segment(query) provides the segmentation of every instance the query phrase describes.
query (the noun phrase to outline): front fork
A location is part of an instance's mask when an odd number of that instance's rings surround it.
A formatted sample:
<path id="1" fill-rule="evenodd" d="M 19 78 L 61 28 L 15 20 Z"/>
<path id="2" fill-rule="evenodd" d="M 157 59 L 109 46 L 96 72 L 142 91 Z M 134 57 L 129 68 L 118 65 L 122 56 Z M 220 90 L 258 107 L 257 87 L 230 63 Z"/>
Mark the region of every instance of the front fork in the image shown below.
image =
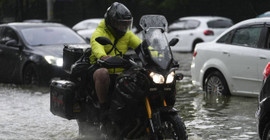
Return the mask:
<path id="1" fill-rule="evenodd" d="M 149 121 L 150 125 L 151 128 L 149 128 L 151 129 L 147 128 L 147 132 L 151 134 L 155 134 L 156 132 L 160 127 L 161 125 L 160 114 L 159 110 L 158 112 L 153 112 L 155 113 L 152 112 L 148 97 L 145 98 L 145 103 L 147 111 Z M 164 98 L 163 101 L 163 106 L 166 107 L 167 105 L 166 101 L 165 100 Z"/>

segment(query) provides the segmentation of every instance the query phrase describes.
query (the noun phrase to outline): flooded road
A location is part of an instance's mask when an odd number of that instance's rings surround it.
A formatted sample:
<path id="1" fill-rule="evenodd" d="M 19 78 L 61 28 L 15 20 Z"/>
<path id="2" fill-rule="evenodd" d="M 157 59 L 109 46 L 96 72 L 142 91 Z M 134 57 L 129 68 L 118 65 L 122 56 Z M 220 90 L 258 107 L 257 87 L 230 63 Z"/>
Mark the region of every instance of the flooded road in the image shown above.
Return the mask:
<path id="1" fill-rule="evenodd" d="M 179 114 L 180 114 L 187 128 L 189 140 L 259 140 L 256 129 L 256 121 L 255 114 L 257 106 L 257 98 L 251 98 L 231 96 L 231 97 L 210 96 L 192 86 L 190 72 L 190 62 L 192 58 L 192 54 L 188 53 L 175 53 L 174 55 L 176 60 L 178 60 L 180 64 L 180 68 L 179 72 L 183 73 L 185 77 L 182 81 L 177 84 L 177 99 L 176 108 L 180 110 Z M 31 140 L 41 139 L 70 140 L 74 140 L 79 139 L 77 122 L 74 120 L 65 120 L 50 113 L 49 106 L 49 89 L 31 89 L 13 85 L 11 84 L 0 84 L 0 135 L 0 139 Z"/>
<path id="2" fill-rule="evenodd" d="M 180 110 L 179 114 L 180 114 L 185 122 L 186 126 L 188 130 L 190 140 L 259 140 L 257 133 L 256 126 L 255 112 L 257 107 L 257 99 L 255 98 L 235 97 L 237 96 L 228 97 L 208 95 L 201 91 L 197 90 L 187 90 L 191 88 L 184 87 L 189 84 L 179 84 L 179 90 L 177 98 L 177 103 L 176 107 Z M 180 91 L 184 89 L 184 91 Z"/>
<path id="3" fill-rule="evenodd" d="M 255 113 L 257 109 L 257 98 L 243 97 L 232 96 L 228 97 L 211 95 L 207 95 L 202 91 L 194 87 L 191 82 L 190 66 L 192 58 L 192 53 L 174 53 L 174 58 L 179 61 L 180 67 L 179 72 L 183 73 L 185 77 L 178 85 L 177 103 L 176 107 L 180 110 L 179 114 L 181 115 L 187 127 L 189 135 L 189 140 L 259 140 L 259 137 L 257 133 Z"/>

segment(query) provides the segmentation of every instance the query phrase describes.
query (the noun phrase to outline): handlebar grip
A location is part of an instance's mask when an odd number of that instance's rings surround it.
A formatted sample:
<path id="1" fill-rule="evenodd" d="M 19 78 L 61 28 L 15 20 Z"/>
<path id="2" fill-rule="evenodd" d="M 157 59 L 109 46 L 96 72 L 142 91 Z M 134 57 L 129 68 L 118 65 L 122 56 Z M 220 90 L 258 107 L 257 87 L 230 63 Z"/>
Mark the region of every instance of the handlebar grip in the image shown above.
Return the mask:
<path id="1" fill-rule="evenodd" d="M 97 63 L 100 63 L 105 62 L 103 60 L 99 59 L 98 58 Z"/>

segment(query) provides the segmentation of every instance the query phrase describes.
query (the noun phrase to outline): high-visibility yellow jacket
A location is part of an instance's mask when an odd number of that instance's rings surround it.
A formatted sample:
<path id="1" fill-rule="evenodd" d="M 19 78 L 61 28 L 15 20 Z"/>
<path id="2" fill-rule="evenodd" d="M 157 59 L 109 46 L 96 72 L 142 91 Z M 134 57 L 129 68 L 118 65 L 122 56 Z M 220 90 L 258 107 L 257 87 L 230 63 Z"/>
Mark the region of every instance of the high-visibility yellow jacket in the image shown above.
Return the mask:
<path id="1" fill-rule="evenodd" d="M 116 56 L 117 51 L 111 51 L 108 55 L 107 53 L 111 50 L 113 46 L 111 45 L 102 45 L 95 41 L 96 38 L 99 37 L 105 37 L 109 39 L 114 45 L 115 38 L 111 32 L 108 29 L 105 24 L 105 20 L 102 20 L 99 25 L 95 31 L 92 35 L 90 43 L 91 45 L 92 53 L 90 57 L 90 63 L 92 64 L 96 63 L 97 59 L 99 59 L 102 57 L 107 55 Z M 135 35 L 132 31 L 127 31 L 126 34 L 119 39 L 118 40 L 116 46 L 118 50 L 122 52 L 122 54 L 125 54 L 127 51 L 129 46 L 130 47 L 134 49 L 142 42 L 140 38 Z M 109 69 L 110 73 L 116 72 L 120 72 L 122 70 L 110 70 Z"/>

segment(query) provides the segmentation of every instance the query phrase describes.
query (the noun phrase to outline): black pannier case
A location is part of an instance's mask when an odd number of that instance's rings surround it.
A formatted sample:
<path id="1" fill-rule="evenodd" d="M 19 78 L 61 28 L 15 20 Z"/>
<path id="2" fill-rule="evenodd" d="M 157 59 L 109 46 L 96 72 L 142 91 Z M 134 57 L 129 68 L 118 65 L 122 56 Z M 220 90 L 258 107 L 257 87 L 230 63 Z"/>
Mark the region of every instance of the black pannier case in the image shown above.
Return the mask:
<path id="1" fill-rule="evenodd" d="M 52 81 L 50 89 L 50 110 L 52 113 L 53 114 L 70 120 L 71 119 L 76 119 L 76 116 L 81 112 L 81 108 L 80 107 L 79 102 L 76 101 L 75 94 L 75 85 L 73 82 L 65 80 L 55 80 L 53 81 Z"/>
<path id="2" fill-rule="evenodd" d="M 73 64 L 83 55 L 84 51 L 88 48 L 90 48 L 90 45 L 65 45 L 63 51 L 63 68 L 66 72 L 70 73 L 72 64 Z"/>

